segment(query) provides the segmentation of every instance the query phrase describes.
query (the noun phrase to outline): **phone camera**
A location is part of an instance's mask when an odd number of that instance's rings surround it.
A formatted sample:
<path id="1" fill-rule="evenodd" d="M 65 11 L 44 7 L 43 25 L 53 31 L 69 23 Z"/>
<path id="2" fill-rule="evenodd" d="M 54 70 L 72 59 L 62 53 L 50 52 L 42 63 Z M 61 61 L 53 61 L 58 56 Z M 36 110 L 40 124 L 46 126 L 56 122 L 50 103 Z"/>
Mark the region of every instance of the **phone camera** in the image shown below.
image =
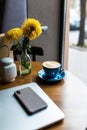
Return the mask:
<path id="1" fill-rule="evenodd" d="M 18 91 L 15 92 L 18 94 L 22 93 L 18 90 Z"/>

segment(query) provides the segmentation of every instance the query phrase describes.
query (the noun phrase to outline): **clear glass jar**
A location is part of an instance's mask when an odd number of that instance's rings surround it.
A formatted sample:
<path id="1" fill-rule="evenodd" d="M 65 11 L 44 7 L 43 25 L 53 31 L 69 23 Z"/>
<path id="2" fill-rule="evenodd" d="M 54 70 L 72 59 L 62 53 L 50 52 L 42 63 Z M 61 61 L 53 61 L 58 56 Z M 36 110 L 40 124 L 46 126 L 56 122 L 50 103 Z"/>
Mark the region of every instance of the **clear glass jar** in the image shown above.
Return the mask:
<path id="1" fill-rule="evenodd" d="M 25 50 L 22 50 L 22 54 L 19 60 L 19 68 L 20 74 L 26 74 L 31 73 L 31 60 L 30 56 L 27 52 L 27 49 L 23 49 Z"/>

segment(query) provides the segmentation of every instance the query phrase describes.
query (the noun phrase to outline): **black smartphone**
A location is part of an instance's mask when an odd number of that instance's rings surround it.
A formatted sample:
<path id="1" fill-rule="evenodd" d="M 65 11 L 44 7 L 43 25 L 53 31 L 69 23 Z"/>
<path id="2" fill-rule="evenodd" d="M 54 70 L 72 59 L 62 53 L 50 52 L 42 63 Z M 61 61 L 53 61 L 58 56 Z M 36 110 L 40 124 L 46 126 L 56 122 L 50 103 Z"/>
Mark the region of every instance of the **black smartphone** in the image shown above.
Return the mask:
<path id="1" fill-rule="evenodd" d="M 46 108 L 47 108 L 48 105 L 47 104 L 34 90 L 29 87 L 26 88 L 22 89 L 21 89 L 14 92 L 14 95 L 19 102 L 27 113 L 29 114 L 33 114 L 42 110 Z"/>

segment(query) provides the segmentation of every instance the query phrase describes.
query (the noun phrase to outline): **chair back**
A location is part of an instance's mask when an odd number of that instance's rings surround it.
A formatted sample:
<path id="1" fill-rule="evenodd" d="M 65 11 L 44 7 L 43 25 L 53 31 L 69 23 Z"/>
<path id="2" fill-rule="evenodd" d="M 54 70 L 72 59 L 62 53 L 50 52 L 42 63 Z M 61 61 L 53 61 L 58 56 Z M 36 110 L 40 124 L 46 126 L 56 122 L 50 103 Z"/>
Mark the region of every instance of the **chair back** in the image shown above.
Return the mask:
<path id="1" fill-rule="evenodd" d="M 36 61 L 36 56 L 43 56 L 44 55 L 44 51 L 42 47 L 35 46 L 31 46 L 31 52 L 28 51 L 28 55 L 29 53 L 32 57 L 32 61 Z M 21 55 L 22 51 L 18 50 L 13 50 L 13 47 L 10 49 L 14 51 L 13 52 L 14 60 L 17 61 L 18 59 L 18 55 Z"/>
<path id="2" fill-rule="evenodd" d="M 0 58 L 9 57 L 13 58 L 13 51 L 10 51 L 10 48 L 11 44 L 6 42 L 6 38 L 4 33 L 0 34 Z"/>
<path id="3" fill-rule="evenodd" d="M 0 58 L 9 57 L 10 51 L 8 46 L 4 44 L 0 46 Z M 4 52 L 5 52 L 5 53 L 4 54 Z"/>

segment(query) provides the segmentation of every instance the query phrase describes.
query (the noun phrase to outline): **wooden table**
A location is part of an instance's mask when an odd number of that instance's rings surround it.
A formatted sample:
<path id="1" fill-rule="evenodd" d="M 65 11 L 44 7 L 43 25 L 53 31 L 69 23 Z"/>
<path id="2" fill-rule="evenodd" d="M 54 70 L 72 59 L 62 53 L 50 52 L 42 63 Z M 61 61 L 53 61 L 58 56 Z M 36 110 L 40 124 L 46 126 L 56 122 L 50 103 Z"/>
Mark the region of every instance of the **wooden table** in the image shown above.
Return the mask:
<path id="1" fill-rule="evenodd" d="M 30 74 L 19 76 L 17 76 L 16 80 L 10 83 L 4 84 L 0 83 L 0 90 L 12 87 L 23 84 L 31 82 L 37 82 L 37 83 L 46 93 L 60 108 L 64 113 L 65 115 L 65 117 L 63 121 L 59 122 L 53 126 L 52 126 L 45 130 L 85 130 L 87 126 L 87 87 L 83 84 L 81 80 L 80 80 L 69 72 L 70 71 L 65 71 L 66 75 L 65 75 L 64 79 L 59 82 L 55 83 L 48 83 L 44 82 L 40 79 L 37 76 L 38 71 L 41 69 L 42 69 L 42 64 L 39 62 L 33 62 L 32 65 L 32 73 Z"/>

